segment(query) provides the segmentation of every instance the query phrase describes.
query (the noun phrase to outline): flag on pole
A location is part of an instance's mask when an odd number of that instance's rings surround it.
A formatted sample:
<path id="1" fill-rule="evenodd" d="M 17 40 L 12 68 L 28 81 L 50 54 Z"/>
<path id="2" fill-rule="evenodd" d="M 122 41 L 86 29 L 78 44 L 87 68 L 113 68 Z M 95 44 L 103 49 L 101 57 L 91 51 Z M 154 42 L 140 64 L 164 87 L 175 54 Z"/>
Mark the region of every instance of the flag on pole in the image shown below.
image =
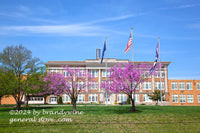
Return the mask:
<path id="1" fill-rule="evenodd" d="M 159 41 L 157 44 L 156 51 L 156 55 L 153 66 L 152 67 L 150 70 L 150 73 L 151 75 L 154 70 L 157 64 L 157 63 L 159 56 Z"/>
<path id="2" fill-rule="evenodd" d="M 127 44 L 127 46 L 125 52 L 126 54 L 130 49 L 131 44 L 132 46 L 132 35 L 131 33 Z"/>
<path id="3" fill-rule="evenodd" d="M 104 56 L 104 54 L 107 48 L 106 47 L 106 40 L 105 40 L 103 49 L 102 53 L 101 64 L 102 64 Z"/>

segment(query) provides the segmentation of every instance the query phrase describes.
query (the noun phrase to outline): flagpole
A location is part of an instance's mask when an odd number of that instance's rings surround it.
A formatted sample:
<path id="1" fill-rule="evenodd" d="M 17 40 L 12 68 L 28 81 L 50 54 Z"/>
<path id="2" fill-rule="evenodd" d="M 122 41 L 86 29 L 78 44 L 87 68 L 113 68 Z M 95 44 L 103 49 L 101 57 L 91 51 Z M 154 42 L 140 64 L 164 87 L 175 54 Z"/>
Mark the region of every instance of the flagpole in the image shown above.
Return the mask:
<path id="1" fill-rule="evenodd" d="M 160 51 L 160 37 L 158 37 L 159 49 L 159 61 L 160 67 L 159 65 L 160 69 L 160 94 L 161 106 L 162 104 L 162 90 L 161 77 L 161 64 Z"/>
<path id="2" fill-rule="evenodd" d="M 107 37 L 105 37 L 105 41 L 106 49 L 106 82 L 107 80 L 107 75 L 108 77 L 107 72 Z M 107 91 L 106 92 L 106 107 L 108 104 Z"/>
<path id="3" fill-rule="evenodd" d="M 133 27 L 131 27 L 131 32 L 132 44 L 132 61 L 134 65 L 134 63 L 133 50 Z"/>

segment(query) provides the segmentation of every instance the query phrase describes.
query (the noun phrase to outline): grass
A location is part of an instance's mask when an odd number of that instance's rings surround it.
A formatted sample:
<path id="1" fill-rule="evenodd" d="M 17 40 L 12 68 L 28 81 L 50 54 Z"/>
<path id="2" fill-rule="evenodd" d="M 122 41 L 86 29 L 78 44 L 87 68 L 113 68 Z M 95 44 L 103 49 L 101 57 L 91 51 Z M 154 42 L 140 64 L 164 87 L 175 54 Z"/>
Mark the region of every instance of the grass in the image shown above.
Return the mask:
<path id="1" fill-rule="evenodd" d="M 62 115 L 57 113 L 53 115 L 47 114 L 43 114 L 43 111 L 47 112 L 51 111 L 55 113 L 56 111 L 61 112 L 61 111 L 68 112 L 72 110 L 72 107 L 68 106 L 56 107 L 23 107 L 23 110 L 30 110 L 30 114 L 22 115 L 23 114 L 11 115 L 10 112 L 15 108 L 1 107 L 0 110 L 0 132 L 62 132 L 76 132 L 89 132 L 93 133 L 112 132 L 153 132 L 151 133 L 160 132 L 173 132 L 183 132 L 200 133 L 200 106 L 137 106 L 136 109 L 141 111 L 134 112 L 130 112 L 131 106 L 127 105 L 122 106 L 78 106 L 76 110 L 84 112 L 81 114 L 74 114 Z M 14 122 L 11 124 L 9 124 L 9 120 L 13 118 L 33 118 L 34 116 L 38 120 L 35 122 Z M 53 119 L 61 122 L 39 122 L 37 121 L 42 118 L 49 120 Z M 40 112 L 40 116 L 33 115 L 33 110 Z M 62 122 L 59 120 L 67 120 L 69 117 L 73 121 L 67 122 Z"/>

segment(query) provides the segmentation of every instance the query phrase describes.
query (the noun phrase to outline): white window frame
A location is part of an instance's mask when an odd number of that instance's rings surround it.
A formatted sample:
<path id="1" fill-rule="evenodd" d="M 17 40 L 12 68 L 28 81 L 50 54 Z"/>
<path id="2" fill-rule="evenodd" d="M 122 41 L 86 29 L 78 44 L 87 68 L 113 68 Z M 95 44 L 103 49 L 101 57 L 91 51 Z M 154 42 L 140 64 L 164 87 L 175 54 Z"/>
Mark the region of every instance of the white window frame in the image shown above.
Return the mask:
<path id="1" fill-rule="evenodd" d="M 151 90 L 151 82 L 144 82 L 143 85 L 143 90 Z"/>
<path id="2" fill-rule="evenodd" d="M 106 77 L 106 70 L 102 70 L 102 77 Z M 107 71 L 107 75 L 109 78 L 110 73 L 111 72 Z"/>
<path id="3" fill-rule="evenodd" d="M 172 94 L 172 103 L 178 103 L 178 95 L 176 94 Z"/>
<path id="4" fill-rule="evenodd" d="M 120 103 L 128 101 L 127 100 L 127 95 L 125 94 L 118 94 L 117 97 L 117 103 Z"/>
<path id="5" fill-rule="evenodd" d="M 135 102 L 140 102 L 139 98 L 139 94 L 135 94 Z M 134 98 L 134 94 L 132 94 L 132 98 Z"/>
<path id="6" fill-rule="evenodd" d="M 171 86 L 172 90 L 178 90 L 177 86 L 177 82 L 171 82 Z"/>
<path id="7" fill-rule="evenodd" d="M 160 82 L 155 82 L 155 86 L 156 90 L 160 90 Z M 164 82 L 161 82 L 161 90 L 164 90 Z"/>
<path id="8" fill-rule="evenodd" d="M 185 82 L 179 82 L 179 90 L 185 90 Z"/>
<path id="9" fill-rule="evenodd" d="M 186 99 L 185 95 L 182 94 L 180 95 L 179 96 L 180 103 L 186 103 Z"/>
<path id="10" fill-rule="evenodd" d="M 194 102 L 193 95 L 187 95 L 187 103 L 193 103 Z"/>
<path id="11" fill-rule="evenodd" d="M 77 99 L 77 103 L 80 102 L 85 102 L 85 94 L 79 94 Z"/>
<path id="12" fill-rule="evenodd" d="M 98 102 L 98 94 L 89 94 L 88 99 L 89 102 Z"/>
<path id="13" fill-rule="evenodd" d="M 62 99 L 63 99 L 63 103 L 71 102 L 71 98 L 66 94 L 63 94 Z"/>
<path id="14" fill-rule="evenodd" d="M 187 82 L 186 84 L 187 90 L 193 90 L 192 86 L 192 82 Z"/>
<path id="15" fill-rule="evenodd" d="M 155 77 L 156 78 L 160 78 L 160 72 L 156 72 Z M 164 72 L 162 70 L 161 74 L 161 78 L 164 78 Z"/>
<path id="16" fill-rule="evenodd" d="M 200 82 L 197 82 L 197 90 L 200 90 Z"/>
<path id="17" fill-rule="evenodd" d="M 198 103 L 200 103 L 200 95 L 197 95 Z"/>
<path id="18" fill-rule="evenodd" d="M 96 78 L 97 76 L 98 78 L 98 70 L 94 69 L 96 70 L 89 70 L 89 72 L 92 76 Z"/>
<path id="19" fill-rule="evenodd" d="M 143 102 L 152 102 L 152 98 L 151 100 L 147 94 L 143 94 Z"/>
<path id="20" fill-rule="evenodd" d="M 77 90 L 79 90 L 84 88 L 84 82 L 83 81 L 79 81 L 77 82 Z M 82 85 L 80 86 L 80 85 Z M 81 86 L 82 86 L 82 87 Z"/>
<path id="21" fill-rule="evenodd" d="M 96 81 L 92 81 L 94 82 L 89 82 L 89 89 L 92 90 L 97 90 L 98 88 L 98 82 Z"/>

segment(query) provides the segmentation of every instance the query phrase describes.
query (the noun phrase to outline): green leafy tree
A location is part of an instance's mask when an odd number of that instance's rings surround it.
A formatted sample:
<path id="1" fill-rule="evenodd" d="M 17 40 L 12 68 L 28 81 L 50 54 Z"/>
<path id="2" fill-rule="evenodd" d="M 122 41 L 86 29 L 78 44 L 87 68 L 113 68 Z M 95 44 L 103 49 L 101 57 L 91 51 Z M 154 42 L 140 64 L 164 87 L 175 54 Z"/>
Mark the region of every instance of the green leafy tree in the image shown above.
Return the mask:
<path id="1" fill-rule="evenodd" d="M 154 90 L 153 94 L 148 94 L 149 98 L 156 101 L 156 105 L 158 105 L 158 100 L 159 102 L 161 98 L 160 94 L 160 90 Z M 163 98 L 164 94 L 162 91 L 162 96 Z M 163 100 L 164 102 L 164 97 Z"/>
<path id="2" fill-rule="evenodd" d="M 32 52 L 26 48 L 21 45 L 17 45 L 19 46 L 9 46 L 2 50 L 4 51 L 0 53 L 0 62 L 3 66 L 7 68 L 13 73 L 14 77 L 16 77 L 17 81 L 15 88 L 10 87 L 10 88 L 5 87 L 11 92 L 11 94 L 14 98 L 17 104 L 17 110 L 19 110 L 21 109 L 22 99 L 24 95 L 25 89 L 25 85 L 23 79 L 24 81 L 24 77 L 23 75 L 31 74 L 38 64 L 37 63 L 39 62 L 39 58 L 33 58 L 32 56 Z"/>
<path id="3" fill-rule="evenodd" d="M 17 81 L 16 76 L 12 73 L 13 72 L 5 68 L 1 67 L 0 70 L 0 106 L 1 104 L 1 99 L 3 96 L 7 96 L 12 93 L 11 89 L 9 88 L 15 88 L 16 84 L 17 86 Z"/>
<path id="4" fill-rule="evenodd" d="M 41 72 L 36 72 L 31 74 L 30 74 L 25 77 L 24 82 L 24 92 L 26 104 L 26 107 L 28 107 L 28 103 L 30 96 L 34 96 L 35 95 L 41 91 L 41 87 L 43 86 L 44 82 L 40 79 L 41 77 Z"/>

